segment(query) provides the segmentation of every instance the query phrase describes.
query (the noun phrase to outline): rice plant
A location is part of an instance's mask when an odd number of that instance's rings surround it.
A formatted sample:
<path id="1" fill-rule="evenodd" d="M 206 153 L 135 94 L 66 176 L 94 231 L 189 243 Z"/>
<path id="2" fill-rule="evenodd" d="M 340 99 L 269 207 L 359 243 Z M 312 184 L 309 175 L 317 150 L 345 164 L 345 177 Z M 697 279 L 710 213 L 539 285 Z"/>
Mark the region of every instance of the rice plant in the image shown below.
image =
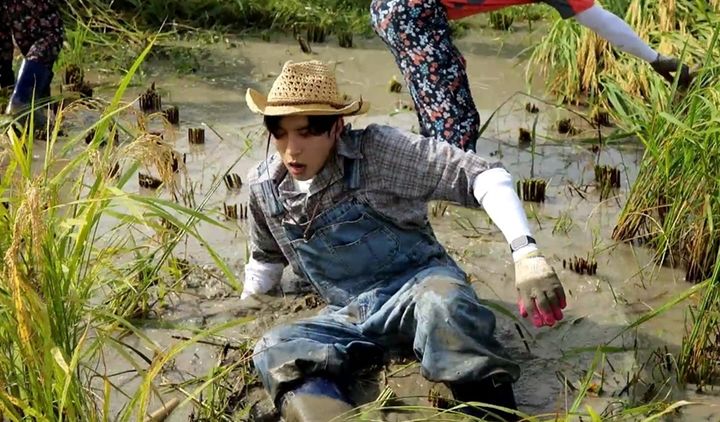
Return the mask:
<path id="1" fill-rule="evenodd" d="M 162 290 L 147 294 L 165 277 L 174 248 L 184 236 L 198 237 L 197 223 L 221 225 L 203 213 L 204 200 L 197 208 L 186 208 L 170 200 L 127 193 L 123 189 L 141 162 L 133 151 L 149 151 L 144 137 L 121 147 L 109 142 L 99 146 L 106 135 L 117 130 L 117 120 L 129 106 L 119 102 L 131 79 L 153 44 L 152 40 L 122 80 L 117 91 L 93 125 L 68 139 L 59 138 L 60 127 L 78 105 L 61 105 L 44 143 L 35 142 L 32 118 L 24 131 L 5 126 L 0 138 L 4 150 L 0 197 L 4 205 L 0 210 L 0 251 L 3 257 L 0 274 L 0 412 L 7 421 L 127 420 L 135 414 L 145 415 L 155 376 L 169 357 L 214 331 L 210 329 L 168 350 L 157 350 L 158 357 L 143 375 L 143 384 L 118 418 L 109 414 L 109 393 L 114 387 L 105 376 L 106 397 L 100 397 L 90 388 L 91 380 L 99 375 L 92 364 L 109 348 L 122 348 L 116 336 L 120 330 L 139 333 L 128 320 L 148 310 Z M 160 218 L 171 223 L 177 230 L 162 242 L 154 244 L 150 236 L 130 236 Z M 113 162 L 121 162 L 125 171 L 112 178 L 106 170 Z M 35 163 L 33 157 L 38 145 L 44 148 L 41 161 Z M 232 273 L 219 258 L 216 263 L 232 281 Z M 83 140 L 91 129 L 96 133 L 87 148 Z M 156 156 L 148 163 L 157 167 L 159 162 Z M 208 247 L 211 256 L 218 256 Z"/>
<path id="2" fill-rule="evenodd" d="M 667 401 L 662 396 L 656 397 L 650 396 L 646 402 L 630 400 L 622 401 L 618 398 L 611 400 L 605 408 L 598 409 L 586 404 L 586 397 L 602 393 L 603 374 L 613 369 L 603 367 L 605 355 L 601 350 L 597 350 L 593 360 L 582 378 L 574 384 L 566 382 L 566 393 L 567 409 L 542 414 L 528 415 L 521 411 L 512 411 L 499 407 L 478 402 L 472 402 L 473 406 L 490 410 L 503 410 L 517 414 L 520 420 L 531 422 L 552 421 L 568 422 L 581 420 L 600 421 L 645 421 L 660 420 L 667 415 L 675 415 L 681 408 L 694 404 L 686 401 Z M 419 421 L 479 421 L 487 419 L 465 415 L 461 411 L 471 403 L 456 404 L 443 408 L 432 405 L 409 405 L 401 403 L 402 397 L 396 397 L 391 389 L 385 387 L 376 400 L 358 407 L 349 415 L 343 415 L 335 420 L 342 421 L 357 421 L 384 420 L 381 416 L 383 412 L 402 412 L 408 414 L 408 420 Z M 646 365 L 638 371 L 648 370 L 654 372 L 653 381 L 663 384 L 666 380 L 664 372 L 658 369 L 657 354 L 653 354 Z M 641 379 L 646 377 L 638 373 L 632 377 Z"/>
<path id="3" fill-rule="evenodd" d="M 564 235 L 568 235 L 572 229 L 575 225 L 575 224 L 572 218 L 572 212 L 569 210 L 565 210 L 560 212 L 554 223 L 552 231 L 552 235 L 560 234 Z"/>
<path id="4" fill-rule="evenodd" d="M 717 123 L 720 119 L 720 68 L 717 64 L 720 57 L 718 51 L 720 28 L 718 24 L 706 46 L 706 54 L 694 82 L 687 92 L 680 92 L 659 82 L 650 92 L 649 101 L 635 97 L 614 83 L 608 83 L 607 97 L 620 121 L 630 130 L 634 131 L 646 148 L 638 176 L 612 235 L 617 240 L 642 242 L 654 248 L 658 262 L 668 261 L 684 264 L 687 280 L 692 282 L 707 281 L 708 285 L 699 307 L 693 312 L 690 332 L 685 341 L 678 365 L 684 378 L 702 385 L 718 378 L 717 360 L 699 359 L 698 353 L 708 353 L 708 347 L 716 349 L 715 340 L 718 324 L 716 310 L 720 300 L 718 293 L 718 254 L 720 250 L 720 234 L 716 222 L 720 209 L 720 167 L 718 163 L 720 131 Z"/>
<path id="5" fill-rule="evenodd" d="M 232 421 L 237 420 L 241 417 L 247 417 L 251 410 L 247 398 L 250 388 L 260 386 L 260 382 L 253 370 L 250 362 L 253 354 L 252 344 L 248 342 L 243 342 L 237 345 L 225 342 L 220 353 L 217 366 L 212 368 L 204 380 L 204 384 L 209 387 L 203 389 L 197 401 L 197 405 L 190 417 L 190 422 L 199 422 Z"/>
<path id="6" fill-rule="evenodd" d="M 605 94 L 605 81 L 614 81 L 622 89 L 630 93 L 647 99 L 651 97 L 650 89 L 660 77 L 643 61 L 614 49 L 605 41 L 573 20 L 563 20 L 557 16 L 548 33 L 532 50 L 532 54 L 527 66 L 527 78 L 532 79 L 534 71 L 538 70 L 544 79 L 547 91 L 562 100 L 578 104 L 586 103 L 607 105 Z M 607 0 L 602 5 L 628 22 L 638 35 L 663 54 L 678 56 L 685 50 L 685 42 L 688 46 L 684 61 L 691 66 L 701 61 L 708 46 L 709 37 L 714 27 L 720 20 L 720 2 L 713 0 L 702 2 L 687 0 L 672 0 L 660 2 L 645 0 Z"/>

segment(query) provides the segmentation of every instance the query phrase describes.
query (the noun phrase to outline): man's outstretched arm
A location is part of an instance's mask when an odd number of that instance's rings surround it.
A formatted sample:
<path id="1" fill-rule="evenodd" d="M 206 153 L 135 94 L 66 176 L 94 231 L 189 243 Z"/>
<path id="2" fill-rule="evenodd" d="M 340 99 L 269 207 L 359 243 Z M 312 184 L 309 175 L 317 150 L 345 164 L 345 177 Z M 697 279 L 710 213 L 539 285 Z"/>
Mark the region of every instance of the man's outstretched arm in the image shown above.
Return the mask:
<path id="1" fill-rule="evenodd" d="M 439 200 L 450 201 L 471 208 L 484 208 L 491 220 L 502 233 L 510 246 L 514 245 L 512 254 L 515 267 L 515 282 L 518 293 L 518 306 L 522 317 L 530 316 L 535 326 L 552 325 L 563 318 L 562 310 L 566 305 L 565 291 L 557 275 L 533 242 L 522 246 L 532 235 L 523 206 L 514 189 L 511 176 L 499 162 L 491 163 L 475 153 L 462 151 L 446 142 L 417 135 L 392 127 L 372 124 L 365 129 L 363 153 L 374 168 L 374 172 L 382 175 L 384 182 L 382 189 L 401 198 L 425 201 Z"/>
<path id="2" fill-rule="evenodd" d="M 511 246 L 513 259 L 515 266 L 515 282 L 518 293 L 518 307 L 522 317 L 530 316 L 535 326 L 552 325 L 563 318 L 562 309 L 566 308 L 566 298 L 564 289 L 557 275 L 540 252 L 534 242 L 530 242 L 532 235 L 523 206 L 513 187 L 512 176 L 503 168 L 492 168 L 478 175 L 473 182 L 473 192 L 475 197 Z"/>

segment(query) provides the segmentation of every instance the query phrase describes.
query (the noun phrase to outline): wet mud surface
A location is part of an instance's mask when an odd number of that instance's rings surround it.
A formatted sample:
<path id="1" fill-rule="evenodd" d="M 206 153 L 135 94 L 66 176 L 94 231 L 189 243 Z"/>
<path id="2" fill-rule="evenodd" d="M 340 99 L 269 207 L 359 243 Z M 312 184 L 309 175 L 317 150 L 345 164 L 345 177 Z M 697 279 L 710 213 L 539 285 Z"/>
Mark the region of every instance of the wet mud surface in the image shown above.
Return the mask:
<path id="1" fill-rule="evenodd" d="M 575 141 L 556 131 L 557 120 L 572 115 L 536 101 L 539 113 L 526 110 L 527 97 L 519 96 L 499 110 L 478 144 L 478 154 L 502 161 L 517 180 L 536 176 L 547 181 L 546 201 L 525 204 L 536 239 L 563 282 L 569 298 L 564 320 L 552 328 L 537 329 L 517 316 L 511 256 L 501 235 L 484 213 L 436 203 L 430 205 L 431 221 L 438 237 L 470 276 L 480 298 L 497 312 L 497 336 L 524 370 L 515 387 L 519 408 L 529 414 L 550 414 L 570 408 L 599 348 L 609 353 L 594 368 L 591 391 L 584 402 L 600 412 L 631 396 L 648 399 L 663 393 L 663 381 L 671 377 L 670 370 L 663 372 L 652 353 L 658 349 L 676 352 L 685 330 L 683 305 L 635 329 L 619 335 L 632 321 L 687 288 L 681 269 L 655 266 L 647 249 L 613 242 L 609 237 L 628 190 L 635 178 L 642 151 L 632 140 L 612 146 L 596 147 L 597 130 L 574 116 Z M 247 204 L 248 188 L 228 189 L 221 180 L 226 171 L 244 178 L 249 167 L 266 156 L 266 136 L 244 104 L 245 87 L 251 86 L 266 92 L 284 61 L 308 59 L 295 43 L 242 40 L 208 47 L 210 60 L 194 75 L 175 76 L 168 72 L 169 63 L 154 63 L 159 73 L 146 75 L 147 86 L 132 88 L 128 100 L 143 91 L 154 80 L 162 94 L 163 105 L 179 107 L 180 126 L 165 129 L 164 138 L 186 159 L 178 181 L 180 190 L 192 191 L 197 202 L 209 194 L 205 213 L 225 223 L 224 230 L 201 223 L 199 231 L 241 281 L 246 254 L 246 221 L 225 218 L 223 206 Z M 184 401 L 210 373 L 247 359 L 257 336 L 274 325 L 313 315 L 324 305 L 310 290 L 286 273 L 282 288 L 248 309 L 242 307 L 239 294 L 196 240 L 180 243 L 175 255 L 192 263 L 192 271 L 155 311 L 152 318 L 137 322 L 142 332 L 125 336 L 122 341 L 146 358 L 166 353 L 198 331 L 223 324 L 230 326 L 176 354 L 155 382 L 163 401 L 175 396 Z M 411 101 L 404 86 L 400 94 L 388 92 L 388 84 L 393 75 L 400 76 L 392 57 L 379 42 L 363 41 L 360 48 L 342 49 L 329 45 L 313 46 L 313 58 L 337 62 L 338 81 L 343 91 L 371 102 L 371 115 L 349 120 L 356 128 L 371 123 L 387 123 L 415 131 L 417 123 L 414 111 L 401 109 Z M 467 60 L 474 94 L 484 122 L 505 99 L 524 88 L 523 70 L 513 57 L 527 41 L 527 34 L 514 34 L 502 51 L 490 36 L 471 36 L 458 43 Z M 443 389 L 424 381 L 415 362 L 405 359 L 358 378 L 353 396 L 365 402 L 374 400 L 387 387 L 394 392 L 393 405 L 429 405 L 428 397 Z M 234 367 L 230 381 L 237 380 L 238 408 L 274 421 L 270 404 L 248 366 Z M 106 369 L 116 387 L 132 395 L 142 381 L 136 370 L 147 368 L 147 362 L 137 358 L 139 369 L 125 363 L 110 349 L 98 369 Z M 672 398 L 705 402 L 684 412 L 678 420 L 717 420 L 719 412 L 709 404 L 720 402 L 710 394 L 701 396 L 676 389 Z M 596 163 L 620 168 L 622 186 L 601 200 L 593 174 Z M 562 264 L 575 258 L 584 258 L 598 263 L 595 275 L 578 274 Z M 520 127 L 530 130 L 538 117 L 535 154 L 517 139 Z M 131 192 L 171 198 L 167 190 L 146 190 L 133 178 L 125 189 Z M 186 421 L 194 411 L 191 399 L 167 418 L 172 421 Z M 188 128 L 205 128 L 205 143 L 196 146 L 188 143 Z M 385 420 L 408 420 L 407 412 L 383 412 Z M 114 392 L 113 411 L 121 410 L 123 395 Z M 90 113 L 78 116 L 76 129 L 93 118 Z M 160 406 L 161 399 L 154 397 L 150 408 Z M 214 182 L 220 185 L 214 193 L 209 193 Z"/>

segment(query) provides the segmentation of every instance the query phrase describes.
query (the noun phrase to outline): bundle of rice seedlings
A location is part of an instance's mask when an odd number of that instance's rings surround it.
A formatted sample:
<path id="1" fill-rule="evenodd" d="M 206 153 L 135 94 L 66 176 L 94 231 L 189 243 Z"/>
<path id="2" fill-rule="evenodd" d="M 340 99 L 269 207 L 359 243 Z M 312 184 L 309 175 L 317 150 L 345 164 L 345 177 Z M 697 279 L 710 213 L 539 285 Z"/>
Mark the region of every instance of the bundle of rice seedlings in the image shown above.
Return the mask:
<path id="1" fill-rule="evenodd" d="M 171 192 L 176 193 L 178 187 L 173 166 L 175 159 L 174 150 L 171 144 L 163 141 L 161 137 L 157 135 L 149 133 L 143 133 L 133 142 L 122 148 L 123 151 L 122 156 L 131 157 L 143 163 L 146 167 L 154 169 L 157 173 L 164 186 L 167 186 Z"/>

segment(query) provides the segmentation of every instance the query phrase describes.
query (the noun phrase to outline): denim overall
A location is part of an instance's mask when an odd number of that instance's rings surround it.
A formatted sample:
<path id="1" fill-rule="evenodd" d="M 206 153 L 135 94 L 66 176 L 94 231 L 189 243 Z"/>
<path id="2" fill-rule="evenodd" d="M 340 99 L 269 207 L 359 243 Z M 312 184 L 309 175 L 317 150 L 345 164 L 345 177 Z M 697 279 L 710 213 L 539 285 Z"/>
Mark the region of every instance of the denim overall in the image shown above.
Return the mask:
<path id="1" fill-rule="evenodd" d="M 487 308 L 481 306 L 464 273 L 436 239 L 429 224 L 423 229 L 402 229 L 353 196 L 360 187 L 360 160 L 345 159 L 344 181 L 347 197 L 315 218 L 307 228 L 283 221 L 283 226 L 307 278 L 330 305 L 317 316 L 277 327 L 264 335 L 255 347 L 254 363 L 265 386 L 274 400 L 307 376 L 319 375 L 337 379 L 348 376 L 355 370 L 382 363 L 389 353 L 412 350 L 421 363 L 423 377 L 436 382 L 472 382 L 490 375 L 508 376 L 515 381 L 519 375 L 519 367 L 505 355 L 494 337 L 495 317 Z M 284 209 L 276 194 L 265 186 L 263 190 L 264 202 L 268 204 L 274 217 L 283 216 Z"/>

